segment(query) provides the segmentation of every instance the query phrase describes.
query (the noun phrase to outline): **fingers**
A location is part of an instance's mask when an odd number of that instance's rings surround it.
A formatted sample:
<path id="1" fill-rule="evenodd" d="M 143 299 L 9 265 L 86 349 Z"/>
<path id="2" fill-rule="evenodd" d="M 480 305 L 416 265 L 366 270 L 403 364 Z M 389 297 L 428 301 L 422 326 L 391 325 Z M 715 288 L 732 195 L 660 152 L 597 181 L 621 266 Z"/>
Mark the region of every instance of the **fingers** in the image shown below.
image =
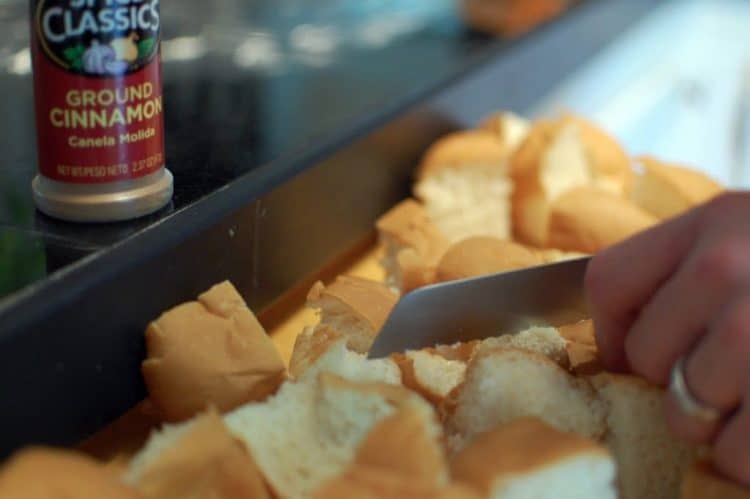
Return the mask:
<path id="1" fill-rule="evenodd" d="M 670 371 L 679 358 L 686 354 L 731 297 L 743 287 L 750 269 L 750 240 L 746 241 L 745 235 L 736 237 L 731 235 L 720 239 L 697 245 L 677 272 L 657 291 L 632 325 L 625 342 L 625 351 L 632 369 L 654 383 L 662 385 L 667 383 Z"/>
<path id="2" fill-rule="evenodd" d="M 713 456 L 715 466 L 724 474 L 746 486 L 750 486 L 750 446 L 747 442 L 750 442 L 750 406 L 746 405 L 730 419 L 715 444 Z"/>
<path id="3" fill-rule="evenodd" d="M 724 309 L 709 330 L 686 359 L 685 372 L 685 380 L 692 395 L 701 403 L 718 410 L 723 414 L 729 414 L 739 406 L 748 383 L 747 379 L 750 366 L 750 293 L 745 293 Z M 714 439 L 723 422 L 707 423 L 698 421 L 682 413 L 673 396 L 669 394 L 667 402 L 666 415 L 669 426 L 677 436 L 696 443 L 707 443 Z"/>
<path id="4" fill-rule="evenodd" d="M 644 232 L 595 256 L 590 263 L 586 277 L 586 293 L 595 326 L 597 343 L 602 360 L 608 368 L 615 370 L 625 370 L 627 366 L 624 345 L 626 335 L 638 313 L 652 295 L 674 272 L 694 242 L 698 217 L 696 211 L 690 213 Z"/>

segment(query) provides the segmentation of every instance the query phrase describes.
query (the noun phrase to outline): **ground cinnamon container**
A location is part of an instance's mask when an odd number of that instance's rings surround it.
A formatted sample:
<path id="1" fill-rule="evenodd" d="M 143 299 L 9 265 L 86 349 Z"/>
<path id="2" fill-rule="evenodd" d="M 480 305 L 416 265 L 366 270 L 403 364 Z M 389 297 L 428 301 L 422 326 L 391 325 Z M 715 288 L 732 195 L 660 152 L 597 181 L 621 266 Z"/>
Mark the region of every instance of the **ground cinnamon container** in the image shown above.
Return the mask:
<path id="1" fill-rule="evenodd" d="M 172 175 L 164 166 L 163 108 L 159 50 L 160 34 L 159 0 L 31 0 L 31 46 L 33 62 L 39 173 L 31 183 L 37 208 L 48 215 L 72 221 L 110 221 L 130 219 L 153 212 L 168 203 L 172 195 Z"/>

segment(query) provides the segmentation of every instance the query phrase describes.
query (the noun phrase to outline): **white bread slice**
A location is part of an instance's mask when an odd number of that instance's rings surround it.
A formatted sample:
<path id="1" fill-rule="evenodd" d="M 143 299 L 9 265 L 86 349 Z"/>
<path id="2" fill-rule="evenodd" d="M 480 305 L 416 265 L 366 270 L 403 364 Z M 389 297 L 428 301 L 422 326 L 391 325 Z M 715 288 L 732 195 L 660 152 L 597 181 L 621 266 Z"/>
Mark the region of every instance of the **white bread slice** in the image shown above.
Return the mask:
<path id="1" fill-rule="evenodd" d="M 351 351 L 346 346 L 346 340 L 342 338 L 325 347 L 325 351 L 314 360 L 305 370 L 300 373 L 296 379 L 305 380 L 317 378 L 320 373 L 326 372 L 338 375 L 349 380 L 362 383 L 371 382 L 379 382 L 393 384 L 402 384 L 401 372 L 397 364 L 391 358 L 375 359 L 368 359 L 366 355 Z"/>
<path id="2" fill-rule="evenodd" d="M 467 367 L 465 361 L 448 359 L 437 353 L 426 349 L 417 351 L 408 351 L 403 354 L 394 354 L 392 357 L 401 370 L 402 380 L 404 386 L 415 391 L 434 404 L 439 406 L 449 394 L 463 381 Z"/>
<path id="3" fill-rule="evenodd" d="M 454 407 L 448 421 L 452 450 L 458 450 L 475 435 L 525 416 L 535 416 L 561 431 L 571 432 L 589 438 L 598 438 L 605 433 L 606 406 L 599 401 L 593 388 L 587 380 L 576 378 L 559 365 L 542 354 L 504 347 L 481 348 L 470 362 L 464 383 L 456 390 Z"/>
<path id="4" fill-rule="evenodd" d="M 658 220 L 626 198 L 603 190 L 597 187 L 584 186 L 571 189 L 558 197 L 550 206 L 546 245 L 562 250 L 587 253 L 595 253 L 656 224 Z"/>
<path id="5" fill-rule="evenodd" d="M 137 491 L 123 483 L 117 475 L 95 460 L 78 452 L 40 447 L 30 447 L 15 453 L 0 469 L 0 497 L 10 499 L 96 499 L 100 498 L 115 499 L 144 499 Z"/>
<path id="6" fill-rule="evenodd" d="M 514 185 L 512 201 L 514 234 L 519 241 L 538 247 L 547 247 L 549 210 L 552 203 L 564 193 L 576 187 L 591 186 L 622 195 L 629 191 L 634 175 L 627 155 L 614 139 L 592 124 L 576 116 L 564 116 L 554 120 L 537 122 L 510 160 L 510 170 Z"/>
<path id="7" fill-rule="evenodd" d="M 696 461 L 687 471 L 683 479 L 681 489 L 681 499 L 750 499 L 750 489 L 744 487 L 722 476 L 716 472 L 710 462 L 702 461 Z"/>
<path id="8" fill-rule="evenodd" d="M 535 418 L 521 418 L 491 431 L 476 435 L 465 449 L 458 453 L 452 460 L 451 469 L 453 477 L 480 490 L 488 499 L 614 499 L 618 496 L 614 485 L 616 470 L 614 462 L 606 449 L 594 441 L 569 433 L 561 432 Z"/>
<path id="9" fill-rule="evenodd" d="M 566 348 L 567 342 L 561 335 L 557 329 L 553 327 L 532 327 L 517 333 L 488 338 L 482 341 L 480 346 L 480 350 L 501 347 L 505 347 L 539 353 L 549 358 L 562 367 L 569 368 L 569 361 Z"/>
<path id="10" fill-rule="evenodd" d="M 430 218 L 422 205 L 412 199 L 407 199 L 398 204 L 377 220 L 376 225 L 379 241 L 384 248 L 385 253 L 382 264 L 386 273 L 386 284 L 401 293 L 426 285 L 434 281 L 435 268 L 440 258 L 449 245 L 447 238 Z"/>
<path id="11" fill-rule="evenodd" d="M 685 471 L 696 456 L 697 448 L 677 440 L 669 433 L 663 413 L 663 390 L 650 384 L 639 378 L 605 373 L 590 378 L 607 408 L 607 421 L 608 431 L 605 442 L 615 457 L 618 467 L 618 480 L 621 499 L 674 499 L 679 497 L 681 479 Z"/>
<path id="12" fill-rule="evenodd" d="M 521 144 L 527 135 L 531 127 L 531 122 L 514 113 L 506 111 L 501 111 L 492 114 L 481 122 L 478 128 L 491 132 L 502 142 L 507 152 L 505 156 L 510 156 L 515 149 Z"/>
<path id="13" fill-rule="evenodd" d="M 177 425 L 167 425 L 152 434 L 145 447 L 132 459 L 123 479 L 142 493 L 145 499 L 160 499 L 174 497 L 185 499 L 262 499 L 271 497 L 258 468 L 241 442 L 234 439 L 214 409 L 193 419 Z"/>
<path id="14" fill-rule="evenodd" d="M 505 239 L 511 236 L 509 196 L 513 186 L 508 176 L 506 163 L 509 153 L 508 147 L 494 134 L 485 130 L 472 130 L 453 133 L 437 141 L 428 149 L 418 170 L 414 192 L 417 198 L 424 203 L 428 215 L 452 243 L 472 236 L 489 236 Z"/>
<path id="15" fill-rule="evenodd" d="M 149 325 L 146 331 L 147 358 L 141 365 L 150 399 L 166 421 L 178 421 L 188 419 L 212 405 L 224 412 L 249 401 L 261 400 L 275 391 L 286 375 L 285 365 L 273 343 L 231 283 L 224 281 L 199 296 L 197 301 L 182 304 L 164 313 Z"/>
<path id="16" fill-rule="evenodd" d="M 493 273 L 509 271 L 534 266 L 543 263 L 542 259 L 537 252 L 517 243 L 492 237 L 477 236 L 465 239 L 452 245 L 443 256 L 437 266 L 436 279 L 441 282 L 479 276 Z"/>
<path id="17" fill-rule="evenodd" d="M 432 407 L 417 395 L 403 387 L 384 384 L 360 384 L 351 382 L 324 372 L 317 379 L 285 383 L 276 395 L 261 404 L 249 404 L 234 411 L 224 418 L 231 432 L 244 442 L 276 495 L 283 498 L 307 498 L 326 481 L 342 473 L 352 462 L 358 447 L 375 424 L 406 406 L 427 414 L 431 413 Z"/>
<path id="18" fill-rule="evenodd" d="M 637 176 L 632 195 L 634 202 L 661 220 L 673 217 L 688 210 L 693 207 L 709 200 L 723 191 L 723 187 L 705 174 L 695 170 L 663 162 L 651 157 L 642 157 L 637 159 L 644 170 L 642 175 Z"/>
<path id="19" fill-rule="evenodd" d="M 308 306 L 317 310 L 320 316 L 319 324 L 313 327 L 307 327 L 296 338 L 290 361 L 289 371 L 292 376 L 298 377 L 328 349 L 335 342 L 341 338 L 345 339 L 347 348 L 358 353 L 367 353 L 371 345 L 394 306 L 398 297 L 385 286 L 375 281 L 347 276 L 340 276 L 328 287 L 319 282 L 312 287 L 308 294 Z"/>

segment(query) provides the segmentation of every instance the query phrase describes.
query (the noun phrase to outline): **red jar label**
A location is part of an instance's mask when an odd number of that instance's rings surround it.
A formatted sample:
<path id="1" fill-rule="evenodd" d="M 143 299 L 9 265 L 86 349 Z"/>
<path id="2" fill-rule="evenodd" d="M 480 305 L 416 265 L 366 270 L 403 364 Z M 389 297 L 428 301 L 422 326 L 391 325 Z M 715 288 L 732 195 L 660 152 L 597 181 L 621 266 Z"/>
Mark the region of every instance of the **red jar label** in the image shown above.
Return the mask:
<path id="1" fill-rule="evenodd" d="M 42 175 L 55 180 L 74 183 L 103 183 L 140 177 L 158 170 L 164 165 L 163 112 L 159 52 L 160 30 L 159 0 L 37 0 L 32 3 L 32 44 L 39 169 Z"/>

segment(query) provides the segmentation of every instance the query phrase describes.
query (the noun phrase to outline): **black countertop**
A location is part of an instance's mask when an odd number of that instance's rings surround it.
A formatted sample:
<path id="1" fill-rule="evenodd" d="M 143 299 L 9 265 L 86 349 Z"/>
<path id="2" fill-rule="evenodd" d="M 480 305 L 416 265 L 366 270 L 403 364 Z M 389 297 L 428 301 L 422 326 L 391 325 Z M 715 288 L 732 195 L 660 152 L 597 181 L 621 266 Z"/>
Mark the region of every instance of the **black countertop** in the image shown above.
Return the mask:
<path id="1" fill-rule="evenodd" d="M 89 254 L 100 251 L 150 229 L 242 177 L 250 179 L 271 162 L 293 154 L 319 149 L 324 143 L 333 144 L 426 91 L 436 83 L 462 71 L 496 41 L 470 32 L 461 25 L 451 0 L 371 2 L 327 1 L 312 8 L 305 2 L 220 1 L 208 4 L 204 2 L 163 2 L 163 59 L 167 166 L 175 175 L 175 193 L 171 205 L 154 215 L 124 223 L 87 225 L 59 222 L 35 211 L 30 193 L 30 182 L 36 170 L 31 77 L 28 64 L 26 2 L 0 3 L 0 161 L 0 299 Z M 286 178 L 295 172 L 288 169 L 273 173 Z"/>

